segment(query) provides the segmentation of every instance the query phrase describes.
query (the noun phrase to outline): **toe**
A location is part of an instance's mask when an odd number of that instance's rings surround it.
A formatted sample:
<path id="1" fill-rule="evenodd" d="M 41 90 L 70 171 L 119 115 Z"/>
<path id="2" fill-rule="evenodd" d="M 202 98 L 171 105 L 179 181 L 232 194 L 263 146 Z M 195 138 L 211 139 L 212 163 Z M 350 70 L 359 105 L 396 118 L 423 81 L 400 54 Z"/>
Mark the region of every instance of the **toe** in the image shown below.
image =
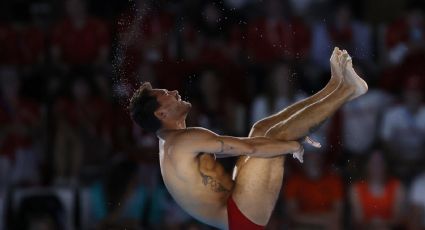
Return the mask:
<path id="1" fill-rule="evenodd" d="M 349 55 L 346 53 L 343 54 L 342 62 L 342 66 L 345 67 L 346 67 L 347 62 L 349 59 Z"/>

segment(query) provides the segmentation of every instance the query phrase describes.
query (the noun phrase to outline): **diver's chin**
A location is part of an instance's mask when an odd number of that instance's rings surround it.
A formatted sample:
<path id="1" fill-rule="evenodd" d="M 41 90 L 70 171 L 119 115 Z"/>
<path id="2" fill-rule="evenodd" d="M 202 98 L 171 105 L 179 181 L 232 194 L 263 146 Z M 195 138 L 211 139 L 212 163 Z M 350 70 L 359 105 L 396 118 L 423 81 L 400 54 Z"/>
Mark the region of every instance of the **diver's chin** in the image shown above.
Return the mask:
<path id="1" fill-rule="evenodd" d="M 191 103 L 186 101 L 182 101 L 185 106 L 189 109 L 192 107 Z"/>

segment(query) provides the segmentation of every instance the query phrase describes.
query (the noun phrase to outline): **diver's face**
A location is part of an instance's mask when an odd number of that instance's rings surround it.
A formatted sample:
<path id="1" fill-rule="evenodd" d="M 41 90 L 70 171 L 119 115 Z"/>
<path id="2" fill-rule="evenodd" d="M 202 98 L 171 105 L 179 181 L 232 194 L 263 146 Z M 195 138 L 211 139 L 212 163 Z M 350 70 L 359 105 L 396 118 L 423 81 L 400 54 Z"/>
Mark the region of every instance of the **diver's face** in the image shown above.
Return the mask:
<path id="1" fill-rule="evenodd" d="M 181 100 L 181 96 L 179 94 L 177 90 L 171 91 L 164 89 L 152 89 L 150 95 L 155 96 L 160 106 L 157 111 L 158 111 L 160 115 L 160 120 L 165 118 L 170 119 L 178 119 L 185 118 L 191 107 L 191 104 L 185 101 Z"/>

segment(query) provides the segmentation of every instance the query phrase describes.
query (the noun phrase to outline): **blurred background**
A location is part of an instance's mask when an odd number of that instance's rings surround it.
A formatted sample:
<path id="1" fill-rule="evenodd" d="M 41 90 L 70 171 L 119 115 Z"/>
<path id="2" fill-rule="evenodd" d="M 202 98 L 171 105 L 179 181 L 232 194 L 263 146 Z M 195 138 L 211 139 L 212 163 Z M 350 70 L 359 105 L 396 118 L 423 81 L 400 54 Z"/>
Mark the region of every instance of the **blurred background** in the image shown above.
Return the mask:
<path id="1" fill-rule="evenodd" d="M 285 177 L 281 195 L 267 229 L 425 229 L 425 109 L 423 102 L 425 71 L 425 36 L 424 1 L 388 0 L 358 0 L 346 1 L 324 0 L 226 0 L 218 1 L 176 0 L 172 1 L 136 0 L 125 1 L 103 0 L 16 0 L 0 2 L 0 229 L 26 229 L 39 230 L 64 229 L 213 229 L 194 220 L 178 207 L 165 189 L 159 172 L 157 138 L 134 125 L 126 109 L 129 97 L 141 81 L 150 81 L 156 87 L 178 90 L 193 106 L 187 126 L 203 126 L 221 134 L 246 136 L 254 122 L 316 92 L 326 84 L 330 77 L 329 58 L 334 45 L 346 50 L 352 55 L 356 70 L 369 84 L 369 93 L 344 106 L 313 137 L 324 145 L 320 151 L 307 149 L 303 166 L 292 159 L 286 160 Z M 234 160 L 222 161 L 230 171 Z"/>

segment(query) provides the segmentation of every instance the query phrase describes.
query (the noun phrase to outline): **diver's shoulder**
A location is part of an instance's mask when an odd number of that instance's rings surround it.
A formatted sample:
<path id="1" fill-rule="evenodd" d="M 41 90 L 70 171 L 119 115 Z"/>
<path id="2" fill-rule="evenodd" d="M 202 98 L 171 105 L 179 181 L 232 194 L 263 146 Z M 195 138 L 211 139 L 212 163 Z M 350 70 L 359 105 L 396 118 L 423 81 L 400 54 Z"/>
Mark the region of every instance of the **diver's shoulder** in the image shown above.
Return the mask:
<path id="1" fill-rule="evenodd" d="M 205 128 L 201 127 L 189 127 L 185 129 L 185 131 L 190 133 L 209 132 L 213 132 Z"/>
<path id="2" fill-rule="evenodd" d="M 200 137 L 200 138 L 204 136 L 217 135 L 212 131 L 202 127 L 189 127 L 191 128 L 186 128 L 184 132 L 180 133 L 181 136 L 185 136 L 186 137 L 188 136 L 192 138 L 195 137 Z"/>
<path id="3" fill-rule="evenodd" d="M 158 130 L 156 134 L 159 138 L 166 140 L 184 137 L 196 135 L 201 133 L 210 132 L 210 131 L 204 128 L 200 127 L 187 127 L 189 128 L 179 129 L 166 129 Z"/>
<path id="4" fill-rule="evenodd" d="M 185 145 L 186 144 L 193 143 L 193 141 L 199 141 L 218 135 L 213 132 L 207 129 L 200 127 L 191 127 L 189 128 L 181 129 L 171 134 L 169 139 L 171 139 L 175 142 L 178 142 Z"/>
<path id="5" fill-rule="evenodd" d="M 161 129 L 156 132 L 157 137 L 161 139 L 166 140 L 172 139 L 178 135 L 181 135 L 179 134 L 185 130 L 183 129 Z"/>

